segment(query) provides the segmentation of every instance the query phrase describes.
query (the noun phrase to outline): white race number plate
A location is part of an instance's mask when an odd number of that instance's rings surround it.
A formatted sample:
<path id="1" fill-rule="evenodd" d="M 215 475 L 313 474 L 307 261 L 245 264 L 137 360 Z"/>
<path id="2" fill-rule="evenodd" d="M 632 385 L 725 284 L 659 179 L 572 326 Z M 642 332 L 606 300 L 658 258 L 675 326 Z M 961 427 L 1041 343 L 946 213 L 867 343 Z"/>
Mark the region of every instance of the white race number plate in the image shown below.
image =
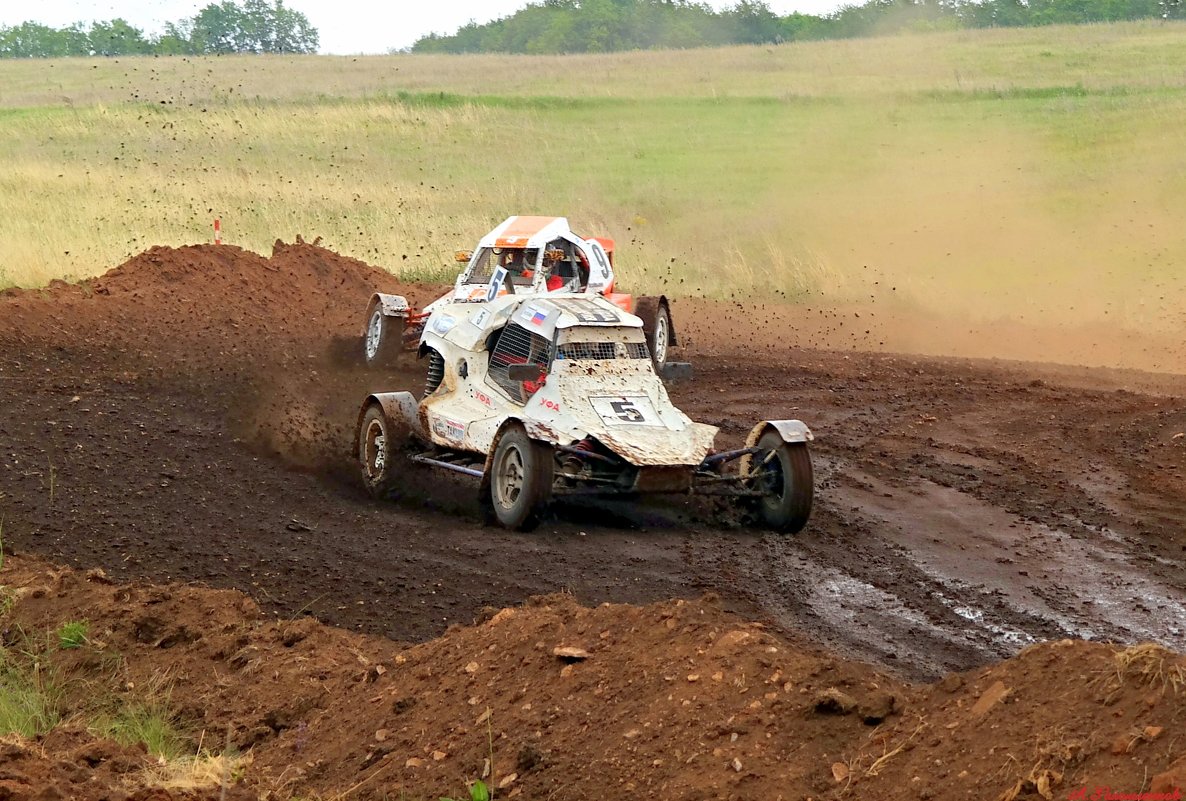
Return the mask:
<path id="1" fill-rule="evenodd" d="M 662 424 L 649 398 L 645 396 L 594 396 L 589 398 L 591 405 L 601 418 L 609 425 L 638 425 L 661 426 Z"/>

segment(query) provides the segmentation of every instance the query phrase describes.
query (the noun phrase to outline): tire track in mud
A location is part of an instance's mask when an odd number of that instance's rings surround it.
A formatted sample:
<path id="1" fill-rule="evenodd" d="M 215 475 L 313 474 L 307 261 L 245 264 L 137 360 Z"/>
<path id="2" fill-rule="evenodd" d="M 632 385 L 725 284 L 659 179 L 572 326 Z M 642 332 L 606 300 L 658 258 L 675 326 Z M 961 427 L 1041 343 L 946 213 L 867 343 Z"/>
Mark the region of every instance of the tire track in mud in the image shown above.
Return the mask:
<path id="1" fill-rule="evenodd" d="M 817 512 L 809 529 L 793 540 L 766 536 L 750 552 L 734 552 L 732 572 L 751 577 L 743 590 L 778 626 L 809 632 L 845 654 L 885 665 L 910 678 L 932 678 L 948 670 L 1012 655 L 1030 642 L 1067 636 L 1124 642 L 1152 640 L 1180 650 L 1186 646 L 1183 545 L 1172 521 L 1180 521 L 1183 507 L 1156 496 L 1155 512 L 1171 520 L 1150 521 L 1133 497 L 1127 453 L 1094 448 L 1080 433 L 1115 426 L 1108 395 L 1086 391 L 1077 396 L 1034 379 L 1018 381 L 1011 375 L 971 374 L 952 373 L 957 391 L 935 398 L 932 386 L 917 387 L 910 402 L 888 382 L 856 409 L 821 402 L 829 413 L 817 430 Z M 823 393 L 784 377 L 772 381 L 765 397 L 793 397 L 808 410 Z M 1051 431 L 1040 431 L 1032 448 L 1013 421 L 1042 411 L 1055 422 Z M 761 393 L 738 391 L 732 416 L 762 415 Z M 851 384 L 830 375 L 829 395 L 843 390 L 869 396 L 866 376 Z M 1084 486 L 1110 479 L 1112 493 L 1094 495 Z M 733 373 L 728 379 L 744 388 L 751 379 Z M 1056 405 L 1045 405 L 1040 395 L 1055 394 Z M 1066 406 L 1070 414 L 1049 415 L 1049 409 Z"/>
<path id="2" fill-rule="evenodd" d="M 923 569 L 911 551 L 881 535 L 879 523 L 845 508 L 840 495 L 825 486 L 811 528 L 794 537 L 763 535 L 750 549 L 735 552 L 736 572 L 748 580 L 739 587 L 773 624 L 792 632 L 809 633 L 813 640 L 841 653 L 882 666 L 910 679 L 925 679 L 1008 655 L 1036 639 L 1058 638 L 1066 634 L 1050 622 L 1010 609 L 999 596 Z M 712 546 L 706 544 L 704 558 L 711 559 Z"/>

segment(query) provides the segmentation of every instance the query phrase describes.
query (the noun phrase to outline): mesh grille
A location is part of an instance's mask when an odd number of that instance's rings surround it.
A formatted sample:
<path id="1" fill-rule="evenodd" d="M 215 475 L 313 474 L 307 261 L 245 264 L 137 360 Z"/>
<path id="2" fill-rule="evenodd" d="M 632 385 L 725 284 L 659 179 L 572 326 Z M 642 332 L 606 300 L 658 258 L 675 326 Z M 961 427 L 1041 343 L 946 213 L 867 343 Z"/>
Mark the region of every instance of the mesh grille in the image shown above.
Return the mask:
<path id="1" fill-rule="evenodd" d="M 618 343 L 608 342 L 571 342 L 559 345 L 557 354 L 559 358 L 572 359 L 590 359 L 605 360 L 621 358 Z M 625 358 L 638 359 L 644 359 L 649 357 L 645 343 L 622 343 L 625 350 Z"/>
<path id="2" fill-rule="evenodd" d="M 471 284 L 488 284 L 492 277 L 494 268 L 496 265 L 494 260 L 490 258 L 489 251 L 485 250 L 479 252 L 479 256 L 474 265 L 467 280 Z"/>
<path id="3" fill-rule="evenodd" d="M 466 279 L 467 284 L 488 284 L 501 260 L 505 259 L 511 264 L 515 265 L 519 271 L 511 270 L 511 279 L 513 284 L 517 286 L 526 286 L 532 284 L 532 279 L 524 276 L 521 272 L 525 266 L 529 268 L 534 262 L 533 260 L 539 252 L 535 250 L 529 251 L 509 250 L 501 254 L 495 254 L 491 248 L 484 248 L 479 250 L 478 256 L 471 271 Z"/>
<path id="4" fill-rule="evenodd" d="M 539 365 L 542 372 L 546 370 L 549 360 L 549 341 L 513 323 L 504 328 L 490 357 L 488 377 L 519 403 L 525 403 L 538 388 L 534 382 L 519 382 L 510 380 L 508 373 L 508 365 L 531 363 Z"/>
<path id="5" fill-rule="evenodd" d="M 558 345 L 558 357 L 568 359 L 616 359 L 616 347 L 614 342 L 572 342 Z"/>
<path id="6" fill-rule="evenodd" d="M 650 357 L 646 343 L 638 343 L 626 343 L 626 349 L 628 358 L 637 359 L 646 359 Z"/>

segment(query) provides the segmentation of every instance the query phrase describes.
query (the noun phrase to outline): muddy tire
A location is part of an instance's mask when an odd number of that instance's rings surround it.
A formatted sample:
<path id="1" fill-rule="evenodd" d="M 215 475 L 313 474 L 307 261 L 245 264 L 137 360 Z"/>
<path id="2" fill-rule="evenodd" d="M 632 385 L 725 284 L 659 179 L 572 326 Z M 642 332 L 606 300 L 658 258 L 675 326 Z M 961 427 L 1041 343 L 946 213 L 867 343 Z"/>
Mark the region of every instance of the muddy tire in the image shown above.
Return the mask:
<path id="1" fill-rule="evenodd" d="M 660 372 L 669 360 L 671 347 L 676 344 L 671 315 L 665 298 L 649 296 L 638 299 L 634 314 L 642 319 L 645 338 L 656 371 Z"/>
<path id="2" fill-rule="evenodd" d="M 399 477 L 398 470 L 401 450 L 407 439 L 406 427 L 400 422 L 390 420 L 380 405 L 374 404 L 368 409 L 361 422 L 358 437 L 358 456 L 362 469 L 363 483 L 369 494 L 376 499 L 386 497 L 397 485 Z"/>
<path id="3" fill-rule="evenodd" d="M 523 428 L 515 425 L 501 435 L 496 446 L 487 483 L 483 482 L 485 493 L 484 504 L 493 522 L 510 529 L 528 531 L 538 525 L 551 498 L 554 468 L 554 456 L 551 448 L 544 444 L 530 439 Z"/>
<path id="4" fill-rule="evenodd" d="M 402 319 L 385 315 L 382 304 L 377 298 L 372 300 L 367 312 L 363 338 L 363 358 L 368 367 L 381 367 L 393 364 L 402 347 L 404 323 Z"/>
<path id="5" fill-rule="evenodd" d="M 804 528 L 810 516 L 813 500 L 813 477 L 811 459 L 806 443 L 786 443 L 775 430 L 768 430 L 759 439 L 756 446 L 764 450 L 754 455 L 751 469 L 756 474 L 754 488 L 769 490 L 769 494 L 757 499 L 756 511 L 761 522 L 767 527 L 781 532 L 796 533 Z"/>

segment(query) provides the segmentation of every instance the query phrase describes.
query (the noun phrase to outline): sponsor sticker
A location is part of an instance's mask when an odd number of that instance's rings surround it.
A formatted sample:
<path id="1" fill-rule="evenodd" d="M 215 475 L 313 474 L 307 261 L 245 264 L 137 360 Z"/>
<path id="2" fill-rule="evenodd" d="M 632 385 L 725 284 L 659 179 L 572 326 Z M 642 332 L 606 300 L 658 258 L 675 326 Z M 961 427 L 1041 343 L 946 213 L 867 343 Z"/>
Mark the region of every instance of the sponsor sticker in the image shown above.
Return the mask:
<path id="1" fill-rule="evenodd" d="M 459 442 L 464 439 L 466 428 L 465 424 L 438 416 L 434 416 L 432 422 L 432 429 L 434 433 L 442 437 L 450 440 Z"/>
<path id="2" fill-rule="evenodd" d="M 543 324 L 547 317 L 543 312 L 536 310 L 532 315 L 530 322 L 534 325 L 538 326 Z"/>

